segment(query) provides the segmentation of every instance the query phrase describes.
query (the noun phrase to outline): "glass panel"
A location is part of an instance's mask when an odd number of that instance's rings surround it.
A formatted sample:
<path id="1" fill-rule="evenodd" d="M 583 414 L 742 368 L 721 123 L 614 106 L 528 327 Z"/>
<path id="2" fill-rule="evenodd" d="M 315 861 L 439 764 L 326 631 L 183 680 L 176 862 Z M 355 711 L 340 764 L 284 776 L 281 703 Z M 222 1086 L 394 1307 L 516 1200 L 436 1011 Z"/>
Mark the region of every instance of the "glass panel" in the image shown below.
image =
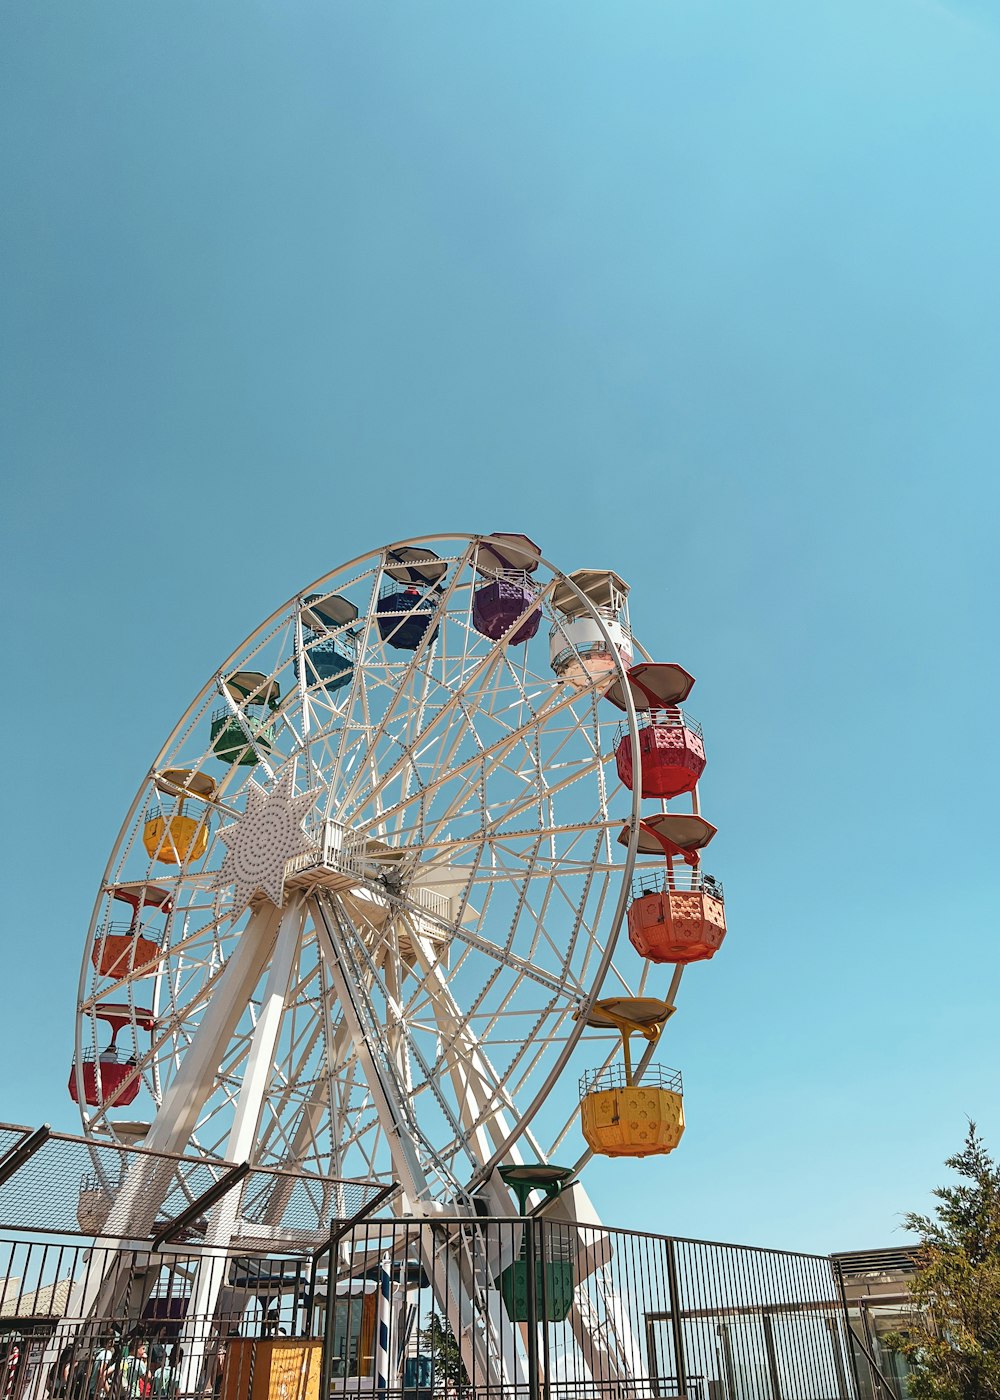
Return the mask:
<path id="1" fill-rule="evenodd" d="M 333 1378 L 340 1378 L 357 1376 L 362 1322 L 363 1295 L 346 1298 L 337 1298 L 335 1303 L 332 1372 Z"/>

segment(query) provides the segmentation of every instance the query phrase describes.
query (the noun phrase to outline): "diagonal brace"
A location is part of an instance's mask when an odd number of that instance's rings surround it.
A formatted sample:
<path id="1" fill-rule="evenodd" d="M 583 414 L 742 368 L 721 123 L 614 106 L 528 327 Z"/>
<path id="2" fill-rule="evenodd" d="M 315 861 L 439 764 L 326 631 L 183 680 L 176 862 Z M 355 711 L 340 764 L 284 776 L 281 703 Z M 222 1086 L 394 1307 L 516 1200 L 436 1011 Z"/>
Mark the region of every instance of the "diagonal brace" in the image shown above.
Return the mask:
<path id="1" fill-rule="evenodd" d="M 155 1251 L 183 1231 L 190 1224 L 228 1194 L 230 1190 L 245 1178 L 251 1169 L 249 1162 L 244 1162 L 230 1168 L 215 1182 L 175 1217 L 167 1222 L 153 1233 L 151 1249 Z"/>
<path id="2" fill-rule="evenodd" d="M 373 1214 L 385 1200 L 399 1189 L 398 1183 L 392 1181 L 382 1187 L 371 1199 L 350 1217 L 338 1225 L 335 1221 L 331 1222 L 329 1238 L 313 1253 L 312 1260 L 317 1263 L 324 1254 L 331 1253 L 338 1243 L 357 1226 Z"/>
<path id="3" fill-rule="evenodd" d="M 11 1147 L 0 1159 L 0 1186 L 7 1182 L 48 1140 L 52 1132 L 50 1125 L 44 1123 L 41 1127 L 27 1134 Z"/>

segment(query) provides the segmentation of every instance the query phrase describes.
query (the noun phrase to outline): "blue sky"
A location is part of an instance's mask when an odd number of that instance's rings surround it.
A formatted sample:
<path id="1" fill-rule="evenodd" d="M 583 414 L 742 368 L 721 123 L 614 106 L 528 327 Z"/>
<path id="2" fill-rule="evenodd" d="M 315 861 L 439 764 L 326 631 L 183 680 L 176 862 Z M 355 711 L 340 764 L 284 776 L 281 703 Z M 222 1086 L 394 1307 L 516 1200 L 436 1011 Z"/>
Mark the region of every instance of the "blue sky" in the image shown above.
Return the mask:
<path id="1" fill-rule="evenodd" d="M 314 576 L 383 541 L 434 531 L 525 530 L 560 567 L 613 566 L 633 584 L 633 624 L 652 653 L 691 669 L 709 750 L 704 809 L 721 830 L 711 863 L 726 884 L 731 935 L 716 960 L 693 969 L 663 1057 L 685 1071 L 688 1130 L 681 1150 L 664 1162 L 594 1164 L 588 1185 L 609 1221 L 670 1232 L 822 1250 L 900 1243 L 899 1212 L 922 1206 L 973 1115 L 997 1152 L 996 583 L 1000 33 L 987 4 L 897 0 L 663 0 L 397 4 L 355 0 L 173 0 L 167 4 L 22 0 L 0 10 L 2 557 L 7 722 L 0 834 L 5 867 L 0 1115 L 73 1127 L 67 1090 L 75 990 L 91 903 L 125 806 L 167 731 L 214 667 L 272 609 Z"/>

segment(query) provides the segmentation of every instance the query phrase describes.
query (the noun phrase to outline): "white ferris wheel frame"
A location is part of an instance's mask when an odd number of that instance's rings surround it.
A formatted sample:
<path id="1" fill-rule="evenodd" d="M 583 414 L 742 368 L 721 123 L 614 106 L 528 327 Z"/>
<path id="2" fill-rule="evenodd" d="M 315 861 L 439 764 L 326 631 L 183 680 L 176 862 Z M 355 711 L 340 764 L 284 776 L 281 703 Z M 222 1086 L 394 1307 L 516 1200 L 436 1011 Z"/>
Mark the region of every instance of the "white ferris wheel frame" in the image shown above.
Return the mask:
<path id="1" fill-rule="evenodd" d="M 417 1155 L 410 1131 L 414 1117 L 373 1059 L 372 1029 L 364 1005 L 365 978 L 357 963 L 358 939 L 350 939 L 350 917 L 338 896 L 322 891 L 286 901 L 282 912 L 267 904 L 252 913 L 232 952 L 203 989 L 203 1011 L 197 1030 L 198 1043 L 180 1057 L 172 1080 L 161 1092 L 160 1105 L 146 1144 L 154 1150 L 177 1151 L 187 1148 L 210 1080 L 214 1084 L 238 1019 L 264 981 L 233 1116 L 226 1156 L 228 1160 L 250 1159 L 255 1147 L 278 1025 L 284 1012 L 290 973 L 305 917 L 311 918 L 342 1016 L 336 1033 L 350 1042 L 349 1053 L 362 1069 L 382 1119 L 381 1127 L 411 1211 L 428 1201 L 426 1165 Z M 590 986 L 575 1002 L 576 1018 L 566 1025 L 570 1009 L 562 1011 L 560 1045 L 531 1097 L 520 1106 L 489 1070 L 489 1043 L 483 1047 L 448 1003 L 448 984 L 439 960 L 433 984 L 434 1016 L 457 1016 L 456 1041 L 463 1043 L 470 1069 L 465 1093 L 475 1110 L 452 1128 L 475 1139 L 471 1155 L 478 1164 L 462 1186 L 465 1194 L 487 1189 L 496 1213 L 511 1213 L 511 1204 L 497 1188 L 496 1166 L 520 1159 L 519 1144 L 527 1145 L 539 1161 L 544 1152 L 531 1128 L 561 1078 L 585 1030 L 587 1013 L 598 998 L 613 962 L 636 868 L 641 803 L 641 759 L 636 711 L 623 660 L 602 614 L 572 579 L 540 556 L 539 563 L 551 576 L 544 591 L 548 597 L 558 583 L 571 593 L 596 626 L 614 661 L 637 769 L 631 789 L 628 846 L 613 871 L 621 873 L 617 897 Z M 301 591 L 264 621 L 212 676 L 179 719 L 134 798 L 106 866 L 87 939 L 80 979 L 75 1043 L 78 1093 L 83 1106 L 82 1063 L 85 1025 L 90 1026 L 88 983 L 93 980 L 90 958 L 123 845 L 135 830 L 150 791 L 150 781 L 204 710 L 210 692 L 239 714 L 223 680 L 242 659 L 251 656 L 295 614 L 296 656 L 302 657 L 302 609 L 304 597 L 365 568 L 374 590 L 365 625 L 372 630 L 377 592 L 389 552 L 405 547 L 460 546 L 448 567 L 457 566 L 441 601 L 442 610 L 467 569 L 484 535 L 437 534 L 408 539 L 360 554 Z M 451 936 L 495 958 L 525 978 L 546 982 L 545 974 L 497 943 L 487 949 L 476 930 L 450 928 Z M 379 732 L 384 731 L 399 696 L 405 695 L 423 657 L 426 639 L 408 658 L 394 698 L 381 717 Z M 539 725 L 539 715 L 532 712 L 508 737 L 510 749 Z M 582 703 L 583 693 L 568 693 L 543 714 L 546 720 L 561 709 L 573 715 L 573 703 Z M 301 664 L 298 679 L 300 712 L 308 721 L 306 667 Z M 429 950 L 410 929 L 427 981 Z M 683 968 L 676 967 L 667 1000 L 673 1004 Z M 267 754 L 261 752 L 258 771 L 274 779 Z M 448 702 L 454 712 L 460 709 L 468 682 Z M 236 818 L 240 810 L 220 800 L 215 810 Z M 505 649 L 507 637 L 491 644 L 486 661 Z M 603 693 L 592 682 L 587 693 L 596 705 Z M 654 1051 L 651 1044 L 636 1067 L 640 1074 Z M 86 1131 L 107 1128 L 84 1115 Z M 364 685 L 360 661 L 351 688 Z M 484 1111 L 480 1099 L 492 1095 L 492 1108 Z M 451 844 L 467 849 L 473 843 L 467 838 Z M 363 770 L 360 764 L 351 783 L 356 788 Z M 602 772 L 602 757 L 597 752 L 594 772 Z M 582 1166 L 591 1153 L 584 1151 L 575 1165 Z M 381 774 L 383 791 L 393 775 Z M 448 820 L 435 817 L 437 833 Z M 649 657 L 633 636 L 632 641 L 642 656 Z M 536 834 L 543 841 L 550 833 L 543 829 Z M 565 1137 L 571 1118 L 555 1145 Z M 305 753 L 312 753 L 306 734 Z M 608 829 L 621 823 L 603 822 Z M 203 881 L 203 871 L 191 877 Z"/>

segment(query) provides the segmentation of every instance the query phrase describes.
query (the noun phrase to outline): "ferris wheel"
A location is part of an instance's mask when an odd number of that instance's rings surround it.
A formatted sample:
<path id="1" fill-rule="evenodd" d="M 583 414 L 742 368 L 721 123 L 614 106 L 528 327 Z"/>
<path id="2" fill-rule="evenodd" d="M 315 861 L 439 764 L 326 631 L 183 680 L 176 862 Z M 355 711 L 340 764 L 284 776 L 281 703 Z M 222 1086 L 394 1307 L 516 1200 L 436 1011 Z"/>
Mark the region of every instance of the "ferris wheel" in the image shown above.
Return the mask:
<path id="1" fill-rule="evenodd" d="M 610 1132 L 597 1100 L 640 1077 L 688 963 L 713 956 L 724 932 L 721 889 L 700 872 L 699 852 L 715 832 L 698 811 L 697 782 L 705 762 L 699 729 L 679 707 L 694 682 L 679 665 L 654 663 L 631 634 L 627 583 L 609 569 L 556 570 L 525 535 L 423 537 L 370 551 L 306 587 L 239 646 L 189 705 L 138 789 L 102 878 L 82 962 L 70 1088 L 89 1134 L 167 1152 L 186 1151 L 321 1174 L 399 1182 L 412 1214 L 484 1195 L 497 1215 L 514 1209 L 498 1168 L 584 1158 L 590 1150 L 637 1156 L 674 1147 L 683 1127 L 678 1084 L 660 1086 L 676 1105 L 654 1138 Z M 615 1059 L 634 1030 L 645 1036 L 649 1050 L 619 1084 Z M 579 1137 L 575 1079 L 601 1060 L 586 1086 L 583 1140 Z"/>

